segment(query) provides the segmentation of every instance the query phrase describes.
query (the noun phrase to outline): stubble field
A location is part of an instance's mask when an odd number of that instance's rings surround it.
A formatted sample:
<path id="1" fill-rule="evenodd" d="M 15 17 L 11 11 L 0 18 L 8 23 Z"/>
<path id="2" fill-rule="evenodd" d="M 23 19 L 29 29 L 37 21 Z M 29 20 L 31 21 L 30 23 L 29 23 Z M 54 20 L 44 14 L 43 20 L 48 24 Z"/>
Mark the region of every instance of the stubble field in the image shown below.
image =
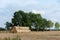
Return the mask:
<path id="1" fill-rule="evenodd" d="M 43 31 L 45 32 L 39 31 L 41 32 L 28 32 L 16 33 L 0 33 L 0 37 L 1 39 L 6 38 L 10 38 L 8 37 L 13 38 L 17 36 L 18 36 L 22 39 L 20 40 L 60 40 L 60 31 Z"/>
<path id="2" fill-rule="evenodd" d="M 24 40 L 60 40 L 60 31 L 47 31 L 43 32 L 34 32 L 24 33 L 20 33 L 21 39 Z"/>

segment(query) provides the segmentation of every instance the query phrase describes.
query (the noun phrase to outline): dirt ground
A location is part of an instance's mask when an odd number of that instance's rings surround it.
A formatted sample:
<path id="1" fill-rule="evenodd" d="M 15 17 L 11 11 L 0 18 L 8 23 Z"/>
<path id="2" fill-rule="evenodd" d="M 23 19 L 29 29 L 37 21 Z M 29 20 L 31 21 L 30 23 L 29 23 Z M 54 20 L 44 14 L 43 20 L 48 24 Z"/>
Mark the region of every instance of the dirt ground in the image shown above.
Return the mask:
<path id="1" fill-rule="evenodd" d="M 60 31 L 43 31 L 45 32 L 39 31 L 41 32 L 28 32 L 16 33 L 0 33 L 0 38 L 2 38 L 2 39 L 7 37 L 8 39 L 8 37 L 12 38 L 17 36 L 18 35 L 21 39 L 22 40 L 60 40 Z"/>

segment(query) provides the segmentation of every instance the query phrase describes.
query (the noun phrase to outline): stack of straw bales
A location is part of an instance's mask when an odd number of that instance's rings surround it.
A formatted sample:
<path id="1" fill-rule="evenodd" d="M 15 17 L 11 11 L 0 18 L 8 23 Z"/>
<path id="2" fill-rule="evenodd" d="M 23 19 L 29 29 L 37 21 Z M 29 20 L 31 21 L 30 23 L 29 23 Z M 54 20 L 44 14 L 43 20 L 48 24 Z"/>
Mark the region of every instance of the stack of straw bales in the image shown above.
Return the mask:
<path id="1" fill-rule="evenodd" d="M 11 32 L 15 33 L 20 32 L 30 32 L 29 27 L 18 26 L 14 26 L 11 31 Z"/>

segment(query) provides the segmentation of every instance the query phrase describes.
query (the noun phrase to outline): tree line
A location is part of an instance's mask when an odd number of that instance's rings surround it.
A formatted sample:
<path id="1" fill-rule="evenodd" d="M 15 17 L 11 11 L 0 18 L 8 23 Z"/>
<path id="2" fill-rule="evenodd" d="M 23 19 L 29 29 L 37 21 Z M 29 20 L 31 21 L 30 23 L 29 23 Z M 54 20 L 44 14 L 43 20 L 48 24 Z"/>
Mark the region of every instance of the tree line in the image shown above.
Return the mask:
<path id="1" fill-rule="evenodd" d="M 23 26 L 24 27 L 25 26 L 30 28 L 30 30 L 37 30 L 35 31 L 43 30 L 43 31 L 47 29 L 48 28 L 54 27 L 53 26 L 54 23 L 50 20 L 48 20 L 42 17 L 41 14 L 37 14 L 36 12 L 36 14 L 32 12 L 25 12 L 21 10 L 17 11 L 14 13 L 13 19 L 12 17 L 11 22 L 6 22 L 6 29 L 9 30 L 13 27 L 16 26 Z M 55 24 L 55 28 L 59 28 L 60 26 L 60 25 L 57 21 Z"/>

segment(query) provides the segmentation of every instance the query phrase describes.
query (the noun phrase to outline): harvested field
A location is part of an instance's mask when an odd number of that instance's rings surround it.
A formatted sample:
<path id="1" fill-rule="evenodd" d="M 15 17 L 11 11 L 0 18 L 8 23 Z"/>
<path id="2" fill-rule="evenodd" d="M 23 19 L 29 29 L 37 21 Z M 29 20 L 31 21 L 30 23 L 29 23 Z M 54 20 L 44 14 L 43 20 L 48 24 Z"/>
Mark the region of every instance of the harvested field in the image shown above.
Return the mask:
<path id="1" fill-rule="evenodd" d="M 60 40 L 60 31 L 46 31 L 44 32 L 36 32 L 24 33 L 19 33 L 22 35 L 20 35 L 22 40 Z"/>
<path id="2" fill-rule="evenodd" d="M 7 37 L 7 38 L 11 37 L 9 38 L 13 38 L 17 36 L 18 36 L 22 39 L 20 40 L 60 40 L 60 31 L 43 31 L 45 32 L 39 31 L 41 32 L 28 32 L 24 33 L 26 32 L 18 33 L 0 33 L 0 38 L 2 38 L 2 39 Z"/>

